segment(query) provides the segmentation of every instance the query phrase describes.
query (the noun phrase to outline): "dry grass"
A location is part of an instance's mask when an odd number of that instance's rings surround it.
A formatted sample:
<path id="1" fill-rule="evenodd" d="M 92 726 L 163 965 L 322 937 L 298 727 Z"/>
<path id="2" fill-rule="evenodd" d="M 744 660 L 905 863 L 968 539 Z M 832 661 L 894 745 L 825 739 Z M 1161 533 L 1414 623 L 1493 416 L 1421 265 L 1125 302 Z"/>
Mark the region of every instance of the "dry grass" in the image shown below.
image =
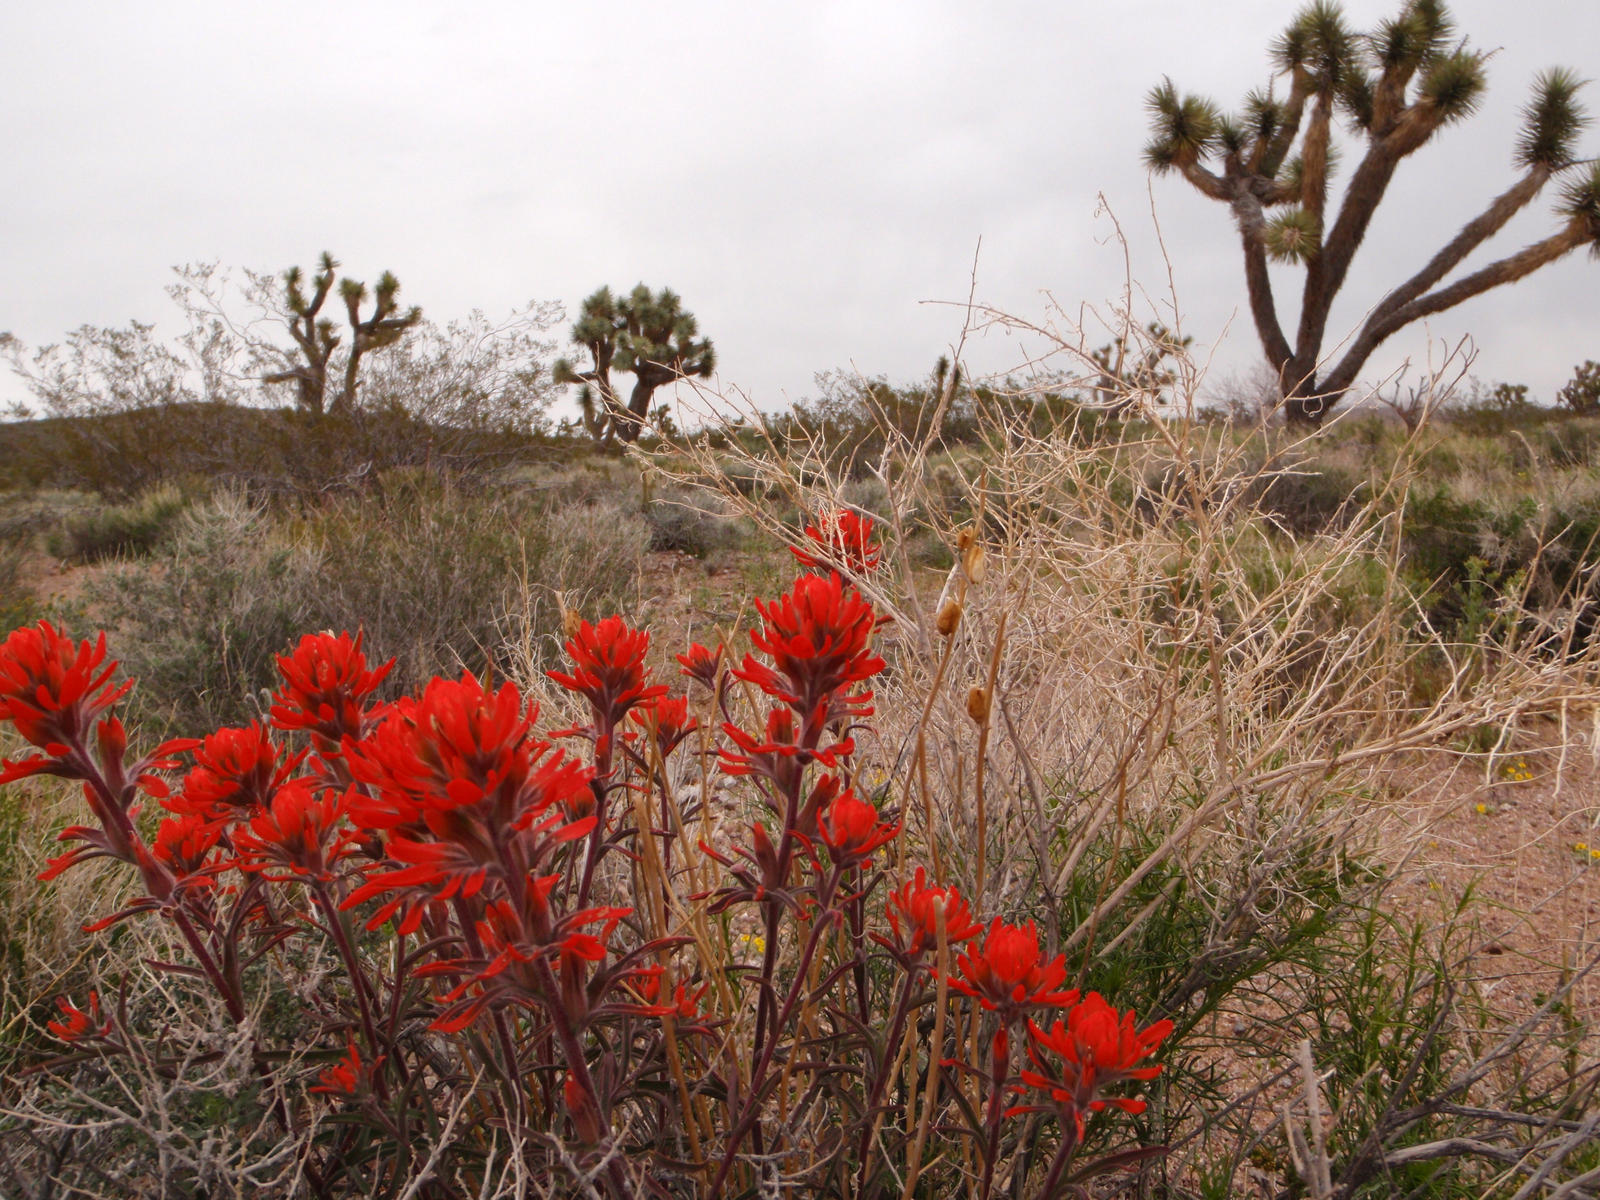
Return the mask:
<path id="1" fill-rule="evenodd" d="M 1347 1189 L 1449 1159 L 1460 1187 L 1487 1181 L 1479 1162 L 1549 1165 L 1533 1193 L 1573 1174 L 1560 1165 L 1580 1146 L 1559 1123 L 1595 1082 L 1571 1057 L 1569 1039 L 1588 1036 L 1594 944 L 1576 959 L 1545 959 L 1537 1003 L 1510 1009 L 1459 1003 L 1482 964 L 1461 914 L 1406 949 L 1404 928 L 1365 948 L 1325 933 L 1306 972 L 1287 971 L 1320 870 L 1339 877 L 1331 923 L 1359 927 L 1362 914 L 1385 910 L 1424 836 L 1407 822 L 1410 783 L 1431 762 L 1493 774 L 1522 729 L 1556 730 L 1551 755 L 1588 754 L 1588 725 L 1600 695 L 1596 651 L 1571 635 L 1593 577 L 1582 571 L 1542 627 L 1567 631 L 1553 643 L 1516 614 L 1470 643 L 1430 624 L 1402 580 L 1406 509 L 1432 444 L 1426 426 L 1329 528 L 1291 538 L 1259 501 L 1272 477 L 1289 477 L 1314 447 L 1281 439 L 1263 445 L 1181 415 L 1132 424 L 1110 448 L 1066 426 L 1040 433 L 1023 390 L 981 412 L 982 453 L 949 453 L 931 434 L 916 442 L 887 428 L 868 497 L 831 467 L 828 446 L 758 437 L 721 445 L 687 439 L 660 469 L 708 490 L 780 541 L 797 541 L 792 515 L 854 506 L 884 527 L 890 571 L 859 582 L 892 621 L 884 635 L 895 669 L 879 698 L 877 758 L 923 846 L 989 910 L 1035 913 L 1091 983 L 1172 912 L 1175 892 L 1204 908 L 1186 969 L 1168 972 L 1144 1004 L 1173 1015 L 1225 1012 L 1215 984 L 1238 999 L 1266 980 L 1284 1029 L 1313 1028 L 1329 976 L 1382 951 L 1384 978 L 1452 974 L 1448 992 L 1431 993 L 1439 1024 L 1413 1052 L 1441 1057 L 1424 1097 L 1396 1072 L 1388 1095 L 1330 1113 L 1363 1137 L 1332 1140 Z M 1218 1142 L 1243 1094 L 1269 1095 L 1298 1069 L 1288 1052 L 1243 1060 L 1224 1034 L 1195 1059 L 1252 1066 L 1212 1098 L 1195 1089 L 1149 1132 L 1184 1146 L 1165 1182 L 1199 1190 L 1245 1188 L 1251 1151 L 1295 1125 L 1277 1111 Z M 957 561 L 936 592 L 912 553 L 929 527 Z M 1466 1127 L 1457 1144 L 1422 1155 L 1411 1143 L 1438 1120 Z M 1495 1116 L 1522 1104 L 1543 1108 L 1562 1135 Z M 952 597 L 965 610 L 957 635 L 940 639 L 932 617 Z M 1033 325 L 1024 330 L 1070 360 L 1075 340 Z M 985 722 L 968 715 L 972 689 L 991 694 Z M 1181 362 L 1178 390 L 1193 396 L 1200 371 Z M 1534 1176 L 1512 1169 L 1499 1181 L 1509 1195 Z M 1479 1117 L 1441 1113 L 1470 1094 Z M 739 398 L 717 395 L 707 405 L 722 413 Z M 1467 1143 L 1499 1147 L 1481 1160 Z"/>

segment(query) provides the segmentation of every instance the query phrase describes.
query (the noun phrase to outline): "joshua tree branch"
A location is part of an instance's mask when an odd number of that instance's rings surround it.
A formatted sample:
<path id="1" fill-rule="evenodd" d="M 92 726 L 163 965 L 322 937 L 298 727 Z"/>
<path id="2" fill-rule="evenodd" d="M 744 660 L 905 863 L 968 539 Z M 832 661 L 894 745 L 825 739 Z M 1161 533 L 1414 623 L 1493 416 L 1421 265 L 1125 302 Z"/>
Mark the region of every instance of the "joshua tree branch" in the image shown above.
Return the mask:
<path id="1" fill-rule="evenodd" d="M 1252 316 L 1269 361 L 1275 370 L 1281 371 L 1293 356 L 1291 348 L 1282 330 L 1276 311 L 1265 247 L 1265 220 L 1260 202 L 1242 187 L 1235 194 L 1233 204 L 1244 250 L 1246 277 Z"/>
<path id="2" fill-rule="evenodd" d="M 1497 232 L 1519 211 L 1535 198 L 1552 173 L 1547 167 L 1539 166 L 1531 169 L 1524 177 L 1494 200 L 1479 216 L 1468 222 L 1448 244 L 1440 250 L 1426 266 L 1409 280 L 1395 289 L 1378 305 L 1368 323 L 1374 325 L 1423 294 L 1486 240 Z"/>
<path id="3" fill-rule="evenodd" d="M 1515 282 L 1588 243 L 1592 236 L 1583 221 L 1573 220 L 1560 232 L 1493 263 L 1447 287 L 1420 297 L 1400 306 L 1381 319 L 1371 319 L 1349 350 L 1324 381 L 1321 390 L 1335 395 L 1351 386 L 1368 357 L 1385 340 L 1404 326 L 1457 305 L 1494 288 Z"/>
<path id="4" fill-rule="evenodd" d="M 1290 96 L 1286 103 L 1284 120 L 1258 165 L 1259 173 L 1268 178 L 1276 177 L 1298 133 L 1306 102 L 1312 91 L 1310 74 L 1302 69 L 1296 69 L 1293 74 Z"/>
<path id="5" fill-rule="evenodd" d="M 1228 201 L 1233 198 L 1233 190 L 1223 178 L 1196 162 L 1185 162 L 1179 168 L 1186 179 L 1202 193 L 1213 199 Z"/>

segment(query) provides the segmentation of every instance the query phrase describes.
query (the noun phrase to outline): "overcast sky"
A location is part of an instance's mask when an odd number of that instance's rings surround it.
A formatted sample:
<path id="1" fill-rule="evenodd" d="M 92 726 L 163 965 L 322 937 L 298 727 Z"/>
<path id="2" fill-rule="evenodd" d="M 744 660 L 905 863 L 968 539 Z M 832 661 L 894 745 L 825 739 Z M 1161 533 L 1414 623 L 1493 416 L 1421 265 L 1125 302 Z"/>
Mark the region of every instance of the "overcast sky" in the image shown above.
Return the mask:
<path id="1" fill-rule="evenodd" d="M 332 249 L 359 279 L 393 268 L 408 300 L 440 320 L 480 307 L 495 315 L 532 298 L 577 303 L 596 286 L 671 285 L 718 346 L 721 377 L 769 408 L 809 393 L 815 371 L 843 366 L 902 380 L 923 374 L 961 333 L 961 311 L 933 301 L 964 301 L 978 240 L 977 298 L 1030 319 L 1043 315 L 1046 292 L 1069 309 L 1119 296 L 1123 259 L 1097 206 L 1103 193 L 1129 236 L 1135 280 L 1164 303 L 1168 286 L 1150 205 L 1164 235 L 1184 326 L 1223 376 L 1259 360 L 1228 212 L 1173 176 L 1151 180 L 1141 163 L 1147 90 L 1164 75 L 1229 107 L 1267 78 L 1266 45 L 1298 6 L 1281 0 L 923 3 L 460 3 L 64 3 L 9 3 L 0 13 L 0 85 L 10 166 L 0 200 L 0 327 L 35 345 L 82 323 L 172 322 L 163 290 L 173 264 L 207 259 L 274 271 Z M 1600 1 L 1454 0 L 1460 30 L 1495 53 L 1482 115 L 1445 133 L 1402 168 L 1362 249 L 1330 328 L 1342 331 L 1514 177 L 1510 157 L 1519 111 L 1536 70 L 1561 63 L 1600 76 Z M 1600 358 L 1599 263 L 1580 254 L 1434 320 L 1435 340 L 1474 335 L 1481 378 L 1526 381 L 1546 401 L 1581 359 Z M 1553 230 L 1550 193 L 1491 244 L 1498 256 Z M 967 347 L 976 371 L 1014 367 L 1024 347 L 993 335 Z M 1369 374 L 1427 350 L 1419 328 L 1397 337 Z M 1398 0 L 1348 0 L 1346 11 L 1362 27 L 1395 10 Z M 1600 154 L 1600 130 L 1589 130 L 1582 152 Z"/>

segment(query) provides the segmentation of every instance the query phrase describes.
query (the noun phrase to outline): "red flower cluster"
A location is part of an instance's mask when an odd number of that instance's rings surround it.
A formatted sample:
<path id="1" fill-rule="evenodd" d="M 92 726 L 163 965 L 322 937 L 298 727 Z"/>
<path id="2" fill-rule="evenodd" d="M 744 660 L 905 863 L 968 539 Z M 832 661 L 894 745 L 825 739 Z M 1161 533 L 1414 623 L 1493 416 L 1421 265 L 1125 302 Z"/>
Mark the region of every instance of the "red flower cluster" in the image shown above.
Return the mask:
<path id="1" fill-rule="evenodd" d="M 684 983 L 677 984 L 669 1002 L 660 1003 L 663 968 L 655 963 L 635 970 L 631 975 L 630 982 L 644 1002 L 639 1011 L 645 1015 L 670 1016 L 685 1022 L 694 1022 L 700 1019 L 698 1005 L 711 986 L 708 982 L 691 992 Z"/>
<path id="2" fill-rule="evenodd" d="M 1048 1032 L 1030 1020 L 1030 1056 L 1037 1070 L 1025 1070 L 1020 1074 L 1024 1085 L 1046 1091 L 1057 1106 L 1068 1112 L 1082 1138 L 1085 1112 L 1103 1110 L 1108 1104 L 1134 1115 L 1143 1112 L 1146 1106 L 1143 1100 L 1123 1098 L 1101 1098 L 1101 1090 L 1124 1080 L 1149 1080 L 1160 1074 L 1160 1065 L 1140 1066 L 1175 1027 L 1170 1020 L 1160 1020 L 1142 1030 L 1136 1030 L 1133 1010 L 1122 1014 L 1093 991 L 1067 1013 L 1066 1021 L 1056 1020 Z"/>
<path id="3" fill-rule="evenodd" d="M 10 721 L 25 740 L 46 754 L 16 761 L 0 760 L 0 785 L 41 772 L 63 773 L 57 761 L 83 745 L 95 720 L 131 689 L 131 680 L 116 685 L 110 681 L 118 663 L 107 662 L 104 632 L 94 641 L 75 642 L 43 620 L 37 626 L 15 629 L 0 646 L 0 722 Z"/>
<path id="4" fill-rule="evenodd" d="M 951 987 L 978 1000 L 984 1008 L 998 1012 L 1004 1024 L 1012 1023 L 1028 1009 L 1043 1006 L 1065 1007 L 1077 1001 L 1077 990 L 1059 991 L 1068 974 L 1063 954 L 1048 962 L 1042 960 L 1036 927 L 1031 921 L 1024 926 L 1010 925 L 998 917 L 992 923 L 981 949 L 970 949 L 957 958 L 957 973 L 948 978 Z"/>
<path id="5" fill-rule="evenodd" d="M 901 826 L 880 822 L 878 810 L 871 804 L 858 798 L 852 789 L 847 788 L 838 793 L 820 817 L 819 826 L 822 839 L 829 849 L 835 862 L 841 865 L 870 867 L 870 854 L 899 834 Z"/>
<path id="6" fill-rule="evenodd" d="M 635 1079 L 662 1078 L 650 1016 L 672 1025 L 672 1073 L 717 1075 L 730 1045 L 710 1037 L 720 1018 L 698 1011 L 711 987 L 676 919 L 679 882 L 700 872 L 673 859 L 685 827 L 671 818 L 679 773 L 653 770 L 716 710 L 725 723 L 717 752 L 724 775 L 755 777 L 750 788 L 702 779 L 702 827 L 711 841 L 735 827 L 707 816 L 714 799 L 753 793 L 767 806 L 741 846 L 700 848 L 732 881 L 693 896 L 714 914 L 751 904 L 764 925 L 761 964 L 717 977 L 718 1005 L 754 1003 L 750 1062 L 731 1101 L 715 1192 L 763 1120 L 773 1069 L 789 1070 L 811 1035 L 793 1015 L 822 988 L 866 1022 L 887 994 L 890 1032 L 863 1071 L 857 1115 L 882 1114 L 905 1040 L 932 1059 L 946 1050 L 926 1040 L 929 954 L 941 944 L 959 950 L 937 964 L 948 987 L 993 1014 L 984 1169 L 1000 1160 L 1003 1097 L 1028 1088 L 1064 1128 L 1052 1181 L 1075 1151 L 1087 1114 L 1110 1106 L 1137 1114 L 1144 1102 L 1105 1091 L 1159 1073 L 1149 1060 L 1173 1024 L 1136 1029 L 1134 1016 L 1068 987 L 1065 955 L 1044 956 L 1034 923 L 980 925 L 956 887 L 932 885 L 920 867 L 887 898 L 884 935 L 868 927 L 866 900 L 884 879 L 873 859 L 903 831 L 891 802 L 882 811 L 851 788 L 857 720 L 872 713 L 869 681 L 886 665 L 873 649 L 874 611 L 845 575 L 803 574 L 784 595 L 765 603 L 736 676 L 756 687 L 725 695 L 724 649 L 695 645 L 677 661 L 713 701 L 698 710 L 649 680 L 648 635 L 615 617 L 572 624 L 571 669 L 548 674 L 589 703 L 590 760 L 567 757 L 537 732 L 538 709 L 513 685 L 433 678 L 419 694 L 379 706 L 375 694 L 393 664 L 369 669 L 357 634 L 313 634 L 282 658 L 270 724 L 218 730 L 194 744 L 194 763 L 173 797 L 156 776 L 179 743 L 127 764 L 125 731 L 108 710 L 129 686 L 114 684 L 103 641 L 74 643 L 43 622 L 0 643 L 0 712 L 45 756 L 4 767 L 0 781 L 45 770 L 82 782 L 98 822 L 64 831 L 76 847 L 50 864 L 45 878 L 89 857 L 113 856 L 139 867 L 144 894 L 97 926 L 156 909 L 182 931 L 194 964 L 175 968 L 210 983 L 241 1026 L 250 1012 L 242 970 L 306 929 L 329 937 L 348 975 L 347 1001 L 329 1002 L 320 1041 L 331 1061 L 352 1027 L 362 1039 L 320 1072 L 313 1092 L 366 1099 L 366 1115 L 403 1114 L 415 1093 L 406 1037 L 423 979 L 442 991 L 424 1018 L 437 1033 L 461 1032 L 485 1014 L 531 1008 L 531 1023 L 459 1041 L 508 1081 L 531 1076 L 543 1090 L 557 1081 L 577 1140 L 613 1153 L 613 1113 L 633 1102 Z M 809 525 L 801 562 L 868 573 L 881 559 L 870 520 L 842 510 Z M 92 992 L 85 1012 L 62 998 L 49 1032 L 69 1043 L 101 1038 L 97 1051 L 121 1052 Z M 394 949 L 380 964 L 338 913 L 372 901 L 368 929 L 398 920 Z M 160 796 L 167 813 L 147 843 L 133 819 L 139 791 Z M 630 881 L 651 880 L 642 914 L 611 904 Z M 1029 1016 L 1029 1068 L 1014 1074 L 1011 1038 Z M 872 957 L 874 940 L 897 969 L 887 986 Z M 640 1053 L 638 1069 L 616 1067 L 609 1045 Z M 270 730 L 309 737 L 311 749 L 292 753 Z M 303 884 L 303 897 L 270 889 L 280 883 Z M 607 862 L 611 853 L 660 871 Z"/>
<path id="7" fill-rule="evenodd" d="M 873 610 L 856 589 L 845 590 L 839 574 L 826 576 L 808 575 L 797 578 L 789 594 L 771 602 L 755 602 L 764 622 L 761 630 L 752 632 L 751 643 L 771 659 L 770 666 L 748 653 L 734 674 L 795 709 L 813 743 L 823 724 L 841 717 L 870 715 L 870 689 L 849 696 L 845 690 L 872 677 L 886 665 L 870 648 L 875 622 Z"/>
<path id="8" fill-rule="evenodd" d="M 347 906 L 386 892 L 421 890 L 429 900 L 477 894 L 488 876 L 516 875 L 532 869 L 547 846 L 587 834 L 594 818 L 566 825 L 566 812 L 588 797 L 592 769 L 564 757 L 533 732 L 537 706 L 524 706 L 519 690 L 509 682 L 491 693 L 469 672 L 456 681 L 432 679 L 419 700 L 401 700 L 364 742 L 346 744 L 351 774 L 374 794 L 351 798 L 350 815 L 362 828 L 388 831 L 388 857 L 406 865 L 372 877 L 348 899 Z M 409 898 L 403 894 L 381 909 L 369 924 L 379 926 Z M 421 914 L 414 906 L 401 928 L 413 930 Z"/>
<path id="9" fill-rule="evenodd" d="M 811 568 L 839 567 L 855 575 L 863 575 L 878 569 L 882 548 L 873 541 L 873 521 L 850 510 L 841 509 L 821 516 L 805 528 L 805 535 L 824 556 L 820 559 L 809 549 L 791 547 L 791 552 L 802 565 Z"/>
<path id="10" fill-rule="evenodd" d="M 247 818 L 270 805 L 277 790 L 286 783 L 305 758 L 305 752 L 293 755 L 278 763 L 282 752 L 258 723 L 253 722 L 245 728 L 222 728 L 204 738 L 194 752 L 196 765 L 186 775 L 179 793 L 165 806 L 174 813 L 189 814 L 222 824 Z"/>
<path id="11" fill-rule="evenodd" d="M 91 990 L 89 994 L 89 1010 L 85 1011 L 78 1008 L 63 996 L 57 998 L 56 1003 L 62 1014 L 61 1019 L 46 1022 L 48 1031 L 60 1040 L 70 1043 L 76 1043 L 94 1037 L 102 1037 L 109 1033 L 111 1025 L 109 1020 L 103 1020 L 97 992 Z"/>
<path id="12" fill-rule="evenodd" d="M 574 665 L 573 672 L 548 671 L 549 678 L 569 689 L 583 694 L 589 701 L 595 720 L 597 734 L 602 736 L 614 729 L 630 708 L 639 703 L 666 694 L 665 685 L 648 685 L 644 660 L 649 644 L 649 634 L 631 628 L 618 616 L 610 616 L 595 626 L 586 621 L 580 621 L 576 634 L 566 643 L 566 650 Z"/>
<path id="13" fill-rule="evenodd" d="M 336 863 L 355 853 L 360 835 L 346 824 L 345 819 L 354 793 L 330 788 L 323 791 L 320 800 L 308 781 L 296 781 L 279 788 L 268 807 L 260 809 L 250 819 L 247 826 L 234 831 L 233 839 L 242 871 L 257 873 L 269 881 L 282 882 L 300 878 L 317 882 L 332 880 Z"/>
<path id="14" fill-rule="evenodd" d="M 928 886 L 923 868 L 918 866 L 912 880 L 890 895 L 886 908 L 886 916 L 896 939 L 898 949 L 904 956 L 914 959 L 936 948 L 938 913 L 942 907 L 946 944 L 952 946 L 970 939 L 982 930 L 973 920 L 967 902 L 953 886 L 943 888 Z"/>
<path id="15" fill-rule="evenodd" d="M 42 620 L 36 627 L 17 628 L 0 647 L 0 721 L 9 720 L 24 740 L 54 756 L 67 753 L 70 744 L 85 738 L 94 720 L 133 687 L 130 680 L 117 685 L 110 682 L 118 663 L 106 661 L 105 635 L 102 631 L 95 642 L 76 642 Z"/>
<path id="16" fill-rule="evenodd" d="M 278 657 L 277 662 L 284 684 L 273 696 L 272 725 L 281 730 L 305 730 L 314 736 L 325 753 L 337 748 L 344 738 L 361 739 L 367 722 L 377 715 L 366 703 L 393 667 L 393 660 L 370 670 L 361 649 L 363 635 L 323 633 L 303 637 L 290 655 Z"/>
<path id="17" fill-rule="evenodd" d="M 685 654 L 674 656 L 682 667 L 681 673 L 715 693 L 717 685 L 721 661 L 725 648 L 719 643 L 714 652 L 695 642 Z"/>
<path id="18" fill-rule="evenodd" d="M 358 1049 L 354 1042 L 349 1041 L 345 1055 L 335 1064 L 319 1073 L 320 1084 L 308 1089 L 313 1093 L 337 1094 L 349 1097 L 357 1094 L 366 1084 L 371 1074 L 371 1068 L 363 1063 Z"/>
<path id="19" fill-rule="evenodd" d="M 686 698 L 661 695 L 639 704 L 628 716 L 631 721 L 641 726 L 660 758 L 666 759 L 686 737 L 698 727 L 698 720 L 688 717 L 688 703 Z"/>
<path id="20" fill-rule="evenodd" d="M 155 858 L 169 868 L 179 881 L 189 877 L 204 879 L 219 873 L 231 864 L 210 860 L 211 854 L 217 847 L 222 834 L 222 826 L 191 814 L 166 817 L 158 826 L 152 851 Z"/>

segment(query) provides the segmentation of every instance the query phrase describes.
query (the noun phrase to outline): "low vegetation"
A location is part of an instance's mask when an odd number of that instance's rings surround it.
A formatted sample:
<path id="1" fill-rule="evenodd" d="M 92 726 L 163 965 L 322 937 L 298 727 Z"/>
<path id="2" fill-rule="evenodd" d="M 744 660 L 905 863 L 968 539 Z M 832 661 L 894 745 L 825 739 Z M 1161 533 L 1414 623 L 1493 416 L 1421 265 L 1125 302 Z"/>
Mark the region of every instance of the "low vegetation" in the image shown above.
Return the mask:
<path id="1" fill-rule="evenodd" d="M 106 635 L 136 689 L 116 702 L 130 733 L 64 760 L 13 699 L 4 820 L 4 1062 L 16 1101 L 0 1119 L 0 1179 L 29 1195 L 47 1175 L 85 1194 L 235 1195 L 756 1194 L 776 1186 L 821 1194 L 1053 1195 L 1086 1171 L 1132 1194 L 1535 1195 L 1591 1172 L 1590 946 L 1573 943 L 1532 1005 L 1504 1007 L 1475 992 L 1484 917 L 1466 897 L 1439 916 L 1405 900 L 1407 831 L 1390 821 L 1404 767 L 1476 755 L 1493 772 L 1599 699 L 1591 625 L 1596 430 L 1584 418 L 1529 416 L 1508 439 L 1441 412 L 1415 430 L 1355 415 L 1308 442 L 1269 430 L 1084 408 L 1065 390 L 970 389 L 948 368 L 893 407 L 873 384 L 858 407 L 647 437 L 625 462 L 602 455 L 470 471 L 390 466 L 338 490 L 252 488 L 233 475 L 103 509 L 32 489 L 6 496 L 19 579 L 51 553 L 178 502 L 158 533 L 78 556 L 81 587 L 22 612 Z M 435 853 L 477 854 L 453 827 L 406 817 L 418 803 L 458 813 L 466 793 L 400 771 L 448 721 L 521 713 L 540 712 L 472 734 L 489 754 L 529 755 L 516 848 L 550 884 L 546 935 L 503 863 L 419 874 Z M 245 750 L 271 767 L 249 798 L 202 805 Z M 639 573 L 651 553 L 689 565 L 676 610 Z M 792 655 L 788 622 L 819 620 L 842 655 Z M 1132 1011 L 1131 1043 L 1071 1042 L 1072 1031 Z M 85 820 L 83 781 L 99 824 L 49 867 L 49 834 Z M 112 711 L 90 690 L 62 703 L 83 732 Z M 839 668 L 827 705 L 803 699 L 820 662 Z M 328 711 L 311 687 L 352 689 Z M 137 816 L 118 817 L 141 786 L 153 792 Z M 1180 350 L 1167 387 L 1193 386 Z M 1085 1053 L 1109 1073 L 1083 1084 Z"/>

